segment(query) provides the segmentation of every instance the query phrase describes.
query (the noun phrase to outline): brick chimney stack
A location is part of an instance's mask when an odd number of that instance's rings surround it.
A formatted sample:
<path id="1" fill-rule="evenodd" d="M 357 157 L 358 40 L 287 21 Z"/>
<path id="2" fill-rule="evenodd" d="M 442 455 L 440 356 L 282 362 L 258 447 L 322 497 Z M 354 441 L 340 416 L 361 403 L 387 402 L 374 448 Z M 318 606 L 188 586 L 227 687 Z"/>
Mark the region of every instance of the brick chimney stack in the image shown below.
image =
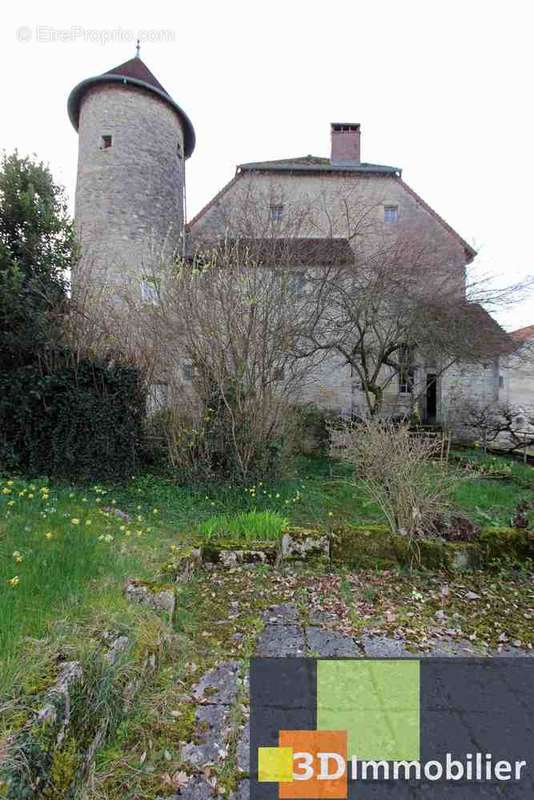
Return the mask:
<path id="1" fill-rule="evenodd" d="M 331 163 L 334 165 L 352 165 L 360 163 L 360 123 L 331 123 Z"/>

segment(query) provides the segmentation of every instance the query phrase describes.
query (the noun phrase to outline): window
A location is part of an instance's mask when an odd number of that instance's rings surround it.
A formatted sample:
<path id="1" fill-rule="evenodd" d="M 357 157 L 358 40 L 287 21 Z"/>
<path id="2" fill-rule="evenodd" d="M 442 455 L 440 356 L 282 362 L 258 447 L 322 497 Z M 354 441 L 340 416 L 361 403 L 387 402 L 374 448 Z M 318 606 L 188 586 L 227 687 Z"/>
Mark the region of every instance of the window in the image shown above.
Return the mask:
<path id="1" fill-rule="evenodd" d="M 182 371 L 184 380 L 191 382 L 198 374 L 198 369 L 193 363 L 189 362 L 185 362 L 182 367 Z"/>
<path id="2" fill-rule="evenodd" d="M 407 368 L 401 368 L 399 375 L 399 394 L 409 394 L 413 393 L 415 378 L 415 372 L 413 368 L 405 369 Z"/>
<path id="3" fill-rule="evenodd" d="M 276 223 L 281 222 L 283 216 L 283 212 L 284 206 L 280 204 L 270 206 L 271 217 L 271 221 Z"/>
<path id="4" fill-rule="evenodd" d="M 398 206 L 394 205 L 385 205 L 384 208 L 384 222 L 389 223 L 393 223 L 398 221 L 399 213 Z"/>
<path id="5" fill-rule="evenodd" d="M 177 156 L 180 160 L 182 157 L 182 149 L 181 144 L 179 141 L 177 144 Z"/>
<path id="6" fill-rule="evenodd" d="M 107 134 L 101 136 L 101 140 L 100 149 L 108 149 L 112 147 L 112 135 Z"/>
<path id="7" fill-rule="evenodd" d="M 413 365 L 413 348 L 405 344 L 400 346 L 398 353 L 399 357 L 399 394 L 409 394 L 413 393 L 415 381 L 415 369 Z"/>
<path id="8" fill-rule="evenodd" d="M 274 381 L 279 382 L 283 381 L 285 377 L 285 368 L 282 366 L 278 367 L 274 367 L 273 375 Z"/>
<path id="9" fill-rule="evenodd" d="M 147 399 L 147 409 L 148 413 L 154 413 L 164 408 L 168 405 L 168 385 L 163 383 L 159 384 L 150 384 L 149 387 Z"/>
<path id="10" fill-rule="evenodd" d="M 289 275 L 289 286 L 291 292 L 292 290 L 295 294 L 299 295 L 303 294 L 306 282 L 306 273 L 303 271 L 292 271 Z"/>
<path id="11" fill-rule="evenodd" d="M 505 376 L 501 375 L 499 377 L 499 388 L 504 388 L 504 377 Z"/>
<path id="12" fill-rule="evenodd" d="M 157 282 L 154 278 L 146 277 L 142 279 L 140 286 L 141 296 L 141 301 L 148 304 L 157 305 L 159 301 L 159 288 Z"/>

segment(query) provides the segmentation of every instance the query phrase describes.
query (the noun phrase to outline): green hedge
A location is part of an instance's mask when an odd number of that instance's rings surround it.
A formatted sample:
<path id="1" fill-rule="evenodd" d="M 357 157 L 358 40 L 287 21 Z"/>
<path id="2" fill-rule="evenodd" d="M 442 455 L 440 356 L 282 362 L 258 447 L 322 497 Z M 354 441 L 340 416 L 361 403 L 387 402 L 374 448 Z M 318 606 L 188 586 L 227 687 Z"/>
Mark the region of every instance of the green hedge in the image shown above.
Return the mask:
<path id="1" fill-rule="evenodd" d="M 67 353 L 62 353 L 51 366 L 36 363 L 0 374 L 0 466 L 6 470 L 21 470 L 28 474 L 38 474 L 74 480 L 123 478 L 131 474 L 139 464 L 142 448 L 142 429 L 146 405 L 146 400 L 138 372 L 134 367 L 119 362 L 85 359 L 78 361 Z"/>

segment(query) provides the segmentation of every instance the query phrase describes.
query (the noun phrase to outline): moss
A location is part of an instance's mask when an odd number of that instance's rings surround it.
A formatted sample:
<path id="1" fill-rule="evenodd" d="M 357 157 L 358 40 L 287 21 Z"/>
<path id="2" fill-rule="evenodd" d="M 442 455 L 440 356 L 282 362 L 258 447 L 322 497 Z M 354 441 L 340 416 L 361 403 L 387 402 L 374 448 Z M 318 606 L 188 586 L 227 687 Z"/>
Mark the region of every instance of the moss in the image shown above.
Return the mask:
<path id="1" fill-rule="evenodd" d="M 511 560 L 520 562 L 534 558 L 534 532 L 507 527 L 498 528 L 483 528 L 478 541 L 484 558 L 487 562 L 505 560 Z"/>
<path id="2" fill-rule="evenodd" d="M 398 553 L 395 548 L 393 538 L 387 526 L 376 524 L 363 526 L 346 526 L 335 529 L 332 538 L 331 556 L 334 562 L 347 564 L 360 569 L 375 568 L 390 568 L 399 564 Z"/>
<path id="3" fill-rule="evenodd" d="M 176 723 L 174 729 L 174 735 L 177 741 L 182 742 L 188 742 L 192 741 L 195 733 L 195 719 L 196 706 L 192 703 L 182 704 L 180 708 L 180 715 L 176 719 Z"/>
<path id="4" fill-rule="evenodd" d="M 140 586 L 146 588 L 150 593 L 157 594 L 164 591 L 169 591 L 174 592 L 176 588 L 174 584 L 166 582 L 152 581 L 146 580 L 136 579 L 131 583 L 135 586 Z"/>
<path id="5" fill-rule="evenodd" d="M 293 539 L 300 541 L 301 540 L 305 540 L 310 537 L 317 538 L 324 534 L 319 530 L 310 528 L 300 527 L 289 527 L 284 530 L 284 533 L 289 533 Z"/>
<path id="6" fill-rule="evenodd" d="M 411 541 L 399 534 L 392 534 L 387 526 L 378 524 L 365 526 L 348 526 L 334 530 L 332 542 L 332 557 L 335 562 L 344 563 L 359 569 L 377 568 L 382 569 L 391 569 L 399 566 L 418 567 L 429 569 L 447 569 L 453 571 L 476 568 L 482 565 L 488 558 L 487 551 L 477 542 L 450 542 L 437 538 L 431 538 Z"/>
<path id="7" fill-rule="evenodd" d="M 69 789 L 74 783 L 79 762 L 79 757 L 77 751 L 76 741 L 73 737 L 69 737 L 65 741 L 62 748 L 55 750 L 52 759 L 50 774 L 49 784 L 43 792 L 43 796 L 49 800 L 61 800 L 66 797 Z"/>

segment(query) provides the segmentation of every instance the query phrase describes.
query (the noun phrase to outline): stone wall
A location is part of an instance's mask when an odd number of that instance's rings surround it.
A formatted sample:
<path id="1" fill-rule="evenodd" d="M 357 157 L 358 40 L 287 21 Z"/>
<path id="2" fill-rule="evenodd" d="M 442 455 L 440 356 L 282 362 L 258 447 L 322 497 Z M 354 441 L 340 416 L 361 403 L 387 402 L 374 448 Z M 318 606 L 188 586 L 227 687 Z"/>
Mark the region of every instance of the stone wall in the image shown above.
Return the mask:
<path id="1" fill-rule="evenodd" d="M 525 345 L 513 356 L 508 359 L 504 371 L 504 398 L 509 404 L 528 415 L 534 415 L 534 343 L 530 342 Z"/>

